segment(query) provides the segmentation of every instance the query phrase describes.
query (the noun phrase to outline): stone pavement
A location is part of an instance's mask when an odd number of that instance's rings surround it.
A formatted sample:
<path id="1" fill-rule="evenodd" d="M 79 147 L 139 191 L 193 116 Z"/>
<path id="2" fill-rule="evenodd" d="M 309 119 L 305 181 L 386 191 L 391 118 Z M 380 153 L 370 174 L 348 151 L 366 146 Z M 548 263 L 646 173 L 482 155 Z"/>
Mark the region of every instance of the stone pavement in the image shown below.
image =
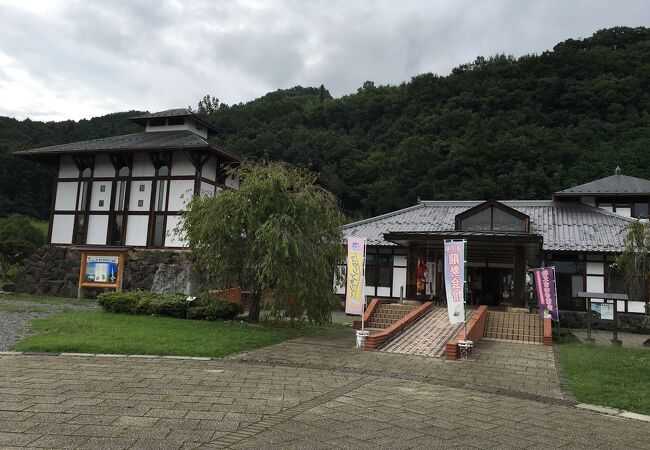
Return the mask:
<path id="1" fill-rule="evenodd" d="M 205 361 L 137 357 L 0 355 L 0 448 L 111 448 L 122 449 L 237 448 L 242 449 L 399 448 L 646 448 L 650 424 L 576 409 L 573 401 L 564 399 L 560 388 L 551 386 L 544 396 L 537 396 L 531 380 L 537 376 L 539 386 L 556 380 L 552 352 L 539 353 L 541 346 L 520 347 L 496 342 L 478 345 L 475 362 L 448 362 L 441 359 L 352 350 L 352 332 L 346 330 L 323 337 L 294 340 L 227 359 Z M 502 376 L 518 385 L 503 390 Z M 510 360 L 525 355 L 530 361 Z"/>

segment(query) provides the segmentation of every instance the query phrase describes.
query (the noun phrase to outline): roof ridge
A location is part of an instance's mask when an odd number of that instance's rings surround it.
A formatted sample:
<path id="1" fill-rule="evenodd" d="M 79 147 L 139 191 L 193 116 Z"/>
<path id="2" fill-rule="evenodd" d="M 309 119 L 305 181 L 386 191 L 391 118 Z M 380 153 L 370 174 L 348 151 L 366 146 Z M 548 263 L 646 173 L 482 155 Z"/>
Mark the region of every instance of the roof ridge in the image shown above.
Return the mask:
<path id="1" fill-rule="evenodd" d="M 408 211 L 414 210 L 423 206 L 422 202 L 418 204 L 405 208 L 369 218 L 343 225 L 342 229 L 374 222 L 376 221 L 385 219 L 394 216 L 401 214 Z"/>

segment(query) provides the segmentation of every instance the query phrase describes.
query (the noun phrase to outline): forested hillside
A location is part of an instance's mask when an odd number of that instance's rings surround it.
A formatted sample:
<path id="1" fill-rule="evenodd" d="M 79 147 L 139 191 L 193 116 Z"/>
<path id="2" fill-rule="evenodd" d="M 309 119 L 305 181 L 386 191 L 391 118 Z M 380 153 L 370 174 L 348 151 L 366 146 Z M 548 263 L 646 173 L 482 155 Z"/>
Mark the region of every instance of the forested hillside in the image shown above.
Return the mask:
<path id="1" fill-rule="evenodd" d="M 367 216 L 414 204 L 419 199 L 501 199 L 550 198 L 551 192 L 611 174 L 618 164 L 625 174 L 650 178 L 650 28 L 615 28 L 599 31 L 588 39 L 564 41 L 543 54 L 512 58 L 503 55 L 483 58 L 457 68 L 447 77 L 424 73 L 398 86 L 377 86 L 368 81 L 353 94 L 334 100 L 324 87 L 281 90 L 244 104 L 230 105 L 202 101 L 199 110 L 223 131 L 217 142 L 247 156 L 265 156 L 308 166 L 320 172 L 323 185 L 340 197 L 344 208 L 353 218 Z M 91 138 L 129 131 L 127 112 L 79 122 L 41 123 L 0 118 L 0 145 L 4 153 L 15 149 Z M 35 215 L 46 216 L 45 192 L 50 188 L 48 182 L 26 178 L 25 173 L 35 165 L 23 162 L 16 170 L 5 156 L 0 162 L 0 212 L 7 214 L 5 203 L 16 209 L 23 208 L 23 199 Z M 218 87 L 206 86 L 206 90 L 219 96 Z M 14 179 L 14 185 L 4 178 L 5 173 Z"/>

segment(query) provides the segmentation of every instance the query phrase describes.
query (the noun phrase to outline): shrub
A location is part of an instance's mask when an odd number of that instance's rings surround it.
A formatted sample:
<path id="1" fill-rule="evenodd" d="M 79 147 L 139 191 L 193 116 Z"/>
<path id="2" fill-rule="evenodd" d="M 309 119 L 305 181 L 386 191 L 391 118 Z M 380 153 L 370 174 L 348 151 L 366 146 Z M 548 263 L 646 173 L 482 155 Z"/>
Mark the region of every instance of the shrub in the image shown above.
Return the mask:
<path id="1" fill-rule="evenodd" d="M 104 311 L 118 313 L 149 315 L 156 315 L 199 320 L 231 320 L 244 311 L 240 304 L 227 301 L 213 294 L 204 294 L 200 296 L 188 307 L 185 294 L 157 294 L 147 291 L 129 291 L 127 292 L 103 292 L 97 296 L 97 301 Z"/>
<path id="2" fill-rule="evenodd" d="M 229 320 L 233 319 L 243 312 L 242 304 L 230 302 L 214 294 L 205 293 L 196 298 L 188 310 L 187 317 L 191 319 L 204 320 Z"/>
<path id="3" fill-rule="evenodd" d="M 103 292 L 97 296 L 97 300 L 100 306 L 107 312 L 133 314 L 156 315 L 185 318 L 186 308 L 185 296 L 181 294 L 171 294 L 167 295 L 157 294 L 146 291 L 125 291 L 121 292 Z"/>

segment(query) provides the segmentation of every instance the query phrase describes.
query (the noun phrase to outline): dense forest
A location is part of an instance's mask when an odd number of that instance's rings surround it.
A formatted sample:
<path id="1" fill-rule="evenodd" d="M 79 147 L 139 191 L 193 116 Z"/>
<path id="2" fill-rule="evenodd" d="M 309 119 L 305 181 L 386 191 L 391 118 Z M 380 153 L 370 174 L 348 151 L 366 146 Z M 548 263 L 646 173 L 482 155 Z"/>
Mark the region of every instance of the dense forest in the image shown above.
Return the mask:
<path id="1" fill-rule="evenodd" d="M 227 105 L 210 96 L 201 101 L 197 111 L 223 131 L 215 142 L 248 157 L 267 157 L 307 166 L 321 173 L 321 183 L 341 199 L 344 210 L 353 218 L 369 216 L 414 204 L 419 199 L 548 199 L 554 191 L 612 174 L 618 164 L 627 175 L 650 178 L 650 29 L 617 27 L 598 31 L 590 38 L 563 41 L 547 52 L 515 58 L 504 55 L 477 58 L 474 62 L 459 66 L 446 76 L 425 73 L 397 86 L 378 86 L 369 80 L 353 94 L 333 99 L 325 87 L 282 89 L 246 103 Z M 44 123 L 0 118 L 0 215 L 17 211 L 46 218 L 50 185 L 47 171 L 28 161 L 18 161 L 6 155 L 13 150 L 111 135 L 137 130 L 125 119 L 136 112 L 128 112 L 75 122 Z"/>

